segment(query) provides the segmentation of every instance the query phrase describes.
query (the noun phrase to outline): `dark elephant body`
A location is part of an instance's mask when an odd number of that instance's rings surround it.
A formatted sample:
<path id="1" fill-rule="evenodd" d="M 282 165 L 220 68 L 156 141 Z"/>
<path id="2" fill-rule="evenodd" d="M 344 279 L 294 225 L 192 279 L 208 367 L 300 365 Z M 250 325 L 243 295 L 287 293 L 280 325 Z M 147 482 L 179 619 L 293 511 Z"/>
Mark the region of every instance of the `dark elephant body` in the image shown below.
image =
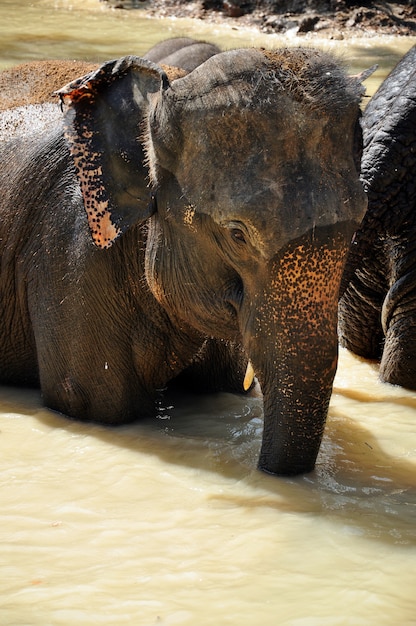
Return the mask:
<path id="1" fill-rule="evenodd" d="M 13 206 L 13 193 L 18 188 L 21 205 L 29 207 L 27 211 L 1 212 L 0 236 L 4 245 L 1 257 L 2 281 L 0 317 L 5 327 L 0 337 L 0 381 L 21 385 L 41 385 L 45 404 L 74 417 L 114 424 L 131 421 L 154 410 L 155 391 L 192 362 L 201 379 L 199 383 L 205 389 L 240 391 L 247 360 L 239 348 L 223 345 L 184 333 L 181 343 L 189 345 L 189 354 L 182 348 L 183 360 L 172 366 L 168 351 L 162 361 L 168 370 L 149 371 L 153 383 L 141 389 L 133 362 L 143 359 L 150 364 L 153 346 L 174 343 L 175 329 L 169 327 L 168 318 L 145 288 L 138 297 L 137 277 L 144 274 L 143 258 L 136 253 L 145 247 L 146 236 L 141 225 L 127 232 L 123 242 L 127 247 L 129 238 L 135 251 L 131 255 L 132 265 L 123 263 L 123 252 L 118 260 L 116 247 L 108 255 L 96 254 L 89 231 L 85 231 L 85 211 L 63 133 L 63 119 L 54 91 L 80 73 L 97 70 L 99 65 L 81 61 L 47 60 L 23 64 L 0 73 L 1 98 L 0 153 L 3 162 L 10 163 L 0 171 L 0 187 L 4 192 L 2 207 Z M 185 46 L 189 51 L 187 67 L 195 68 L 202 58 L 209 58 L 205 43 L 186 38 L 175 38 L 156 45 L 147 53 L 157 58 L 172 80 L 187 73 L 175 70 L 182 58 L 181 51 Z M 96 369 L 100 344 L 112 346 L 111 335 L 117 338 L 117 346 Z M 77 363 L 64 359 L 61 372 L 54 350 L 57 345 L 63 356 L 72 353 Z M 76 390 L 71 390 L 71 370 L 88 374 L 85 383 L 76 375 Z M 136 336 L 143 347 L 143 337 L 147 337 L 148 353 L 135 354 Z M 65 210 L 50 210 L 65 189 Z M 64 247 L 52 245 L 46 258 L 43 245 L 50 236 Z M 85 371 L 85 363 L 90 363 L 98 375 L 97 380 Z M 100 276 L 101 287 L 88 282 L 97 270 Z M 114 368 L 109 386 L 101 374 L 110 368 Z M 14 280 L 14 263 L 22 269 L 21 280 Z M 80 266 L 90 260 L 96 268 L 90 273 Z M 80 344 L 67 330 L 79 327 Z M 216 366 L 204 369 L 205 353 Z M 102 402 L 88 399 L 90 393 L 102 396 Z M 34 180 L 27 179 L 27 172 L 32 171 L 37 162 Z M 167 66 L 164 57 L 167 53 L 176 67 Z M 124 268 L 120 275 L 113 276 L 116 266 Z M 103 305 L 113 320 L 112 324 L 101 309 Z M 140 401 L 132 407 L 130 400 L 137 395 Z M 128 301 L 135 302 L 134 313 L 127 306 Z M 34 224 L 39 228 L 34 238 L 32 230 Z M 67 251 L 63 268 L 62 250 Z M 51 182 L 42 189 L 41 180 Z M 67 387 L 62 400 L 62 383 Z M 70 243 L 77 239 L 76 251 Z M 107 301 L 99 302 L 103 292 Z M 125 280 L 124 287 L 119 280 L 121 275 Z M 103 383 L 107 390 L 98 392 Z M 39 192 L 34 202 L 34 188 Z M 212 46 L 210 53 L 220 52 Z M 33 258 L 38 258 L 40 263 L 33 264 Z M 143 181 L 146 174 L 140 170 Z M 57 307 L 58 291 L 61 296 Z"/>
<path id="2" fill-rule="evenodd" d="M 162 63 L 169 66 L 179 67 L 188 72 L 191 71 L 203 63 L 209 58 L 222 51 L 214 44 L 201 41 L 195 41 L 194 39 L 185 37 L 178 37 L 160 42 L 154 46 L 144 56 L 145 59 L 158 64 Z"/>
<path id="3" fill-rule="evenodd" d="M 356 233 L 346 266 L 344 282 L 345 288 L 339 307 L 339 330 L 341 343 L 355 353 L 366 358 L 380 360 L 380 376 L 385 381 L 416 390 L 416 130 L 416 45 L 405 56 L 382 84 L 367 106 L 362 119 L 364 145 L 361 174 L 368 197 L 368 208 L 360 228 Z"/>
<path id="4" fill-rule="evenodd" d="M 10 166 L 0 172 L 0 188 L 6 189 L 0 206 L 14 206 L 14 212 L 1 211 L 0 237 L 2 241 L 2 289 L 0 313 L 3 331 L 0 336 L 0 380 L 5 383 L 41 386 L 45 405 L 71 416 L 114 425 L 131 421 L 142 415 L 153 413 L 155 392 L 187 367 L 199 353 L 202 357 L 205 338 L 185 324 L 174 326 L 140 277 L 144 277 L 144 252 L 147 236 L 147 226 L 133 225 L 114 246 L 103 252 L 92 244 L 90 233 L 85 227 L 85 213 L 75 173 L 69 162 L 69 152 L 61 129 L 62 116 L 56 107 L 55 132 L 46 137 L 33 135 L 32 142 L 13 142 L 0 150 L 1 156 Z M 211 388 L 241 391 L 246 362 L 241 358 L 237 379 L 233 382 L 231 370 L 224 372 L 219 359 L 213 372 L 209 374 Z M 52 123 L 50 107 L 36 111 L 39 123 Z M 226 346 L 219 348 L 219 354 L 226 356 Z M 28 170 L 36 175 L 28 179 Z"/>
<path id="5" fill-rule="evenodd" d="M 263 390 L 265 419 L 260 467 L 272 473 L 295 474 L 313 469 L 321 440 L 337 361 L 337 296 L 349 240 L 366 206 L 354 159 L 361 87 L 355 79 L 348 79 L 332 58 L 312 50 L 272 52 L 241 50 L 216 55 L 189 74 L 172 82 L 158 66 L 131 56 L 107 64 L 60 90 L 65 116 L 45 105 L 22 108 L 13 134 L 6 114 L 1 157 L 4 166 L 0 175 L 1 300 L 0 373 L 2 383 L 40 384 L 46 406 L 74 417 L 113 425 L 125 423 L 153 411 L 156 392 L 180 374 L 200 388 L 242 391 L 248 354 Z M 253 377 L 245 378 L 244 387 L 249 388 Z"/>

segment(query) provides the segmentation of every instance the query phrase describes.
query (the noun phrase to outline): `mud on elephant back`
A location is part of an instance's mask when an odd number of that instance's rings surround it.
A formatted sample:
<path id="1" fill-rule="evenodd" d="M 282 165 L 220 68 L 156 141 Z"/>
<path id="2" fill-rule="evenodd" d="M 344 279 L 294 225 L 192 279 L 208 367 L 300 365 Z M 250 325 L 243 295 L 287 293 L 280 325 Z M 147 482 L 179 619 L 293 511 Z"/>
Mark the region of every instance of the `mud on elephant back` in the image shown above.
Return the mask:
<path id="1" fill-rule="evenodd" d="M 134 56 L 111 61 L 59 90 L 64 114 L 52 103 L 21 106 L 2 113 L 0 192 L 1 288 L 0 381 L 9 384 L 40 384 L 45 405 L 69 416 L 115 426 L 154 412 L 155 393 L 179 376 L 196 388 L 246 393 L 256 372 L 264 397 L 264 429 L 259 468 L 275 474 L 297 474 L 313 470 L 320 446 L 337 362 L 337 303 L 342 272 L 351 237 L 364 213 L 366 200 L 358 175 L 359 103 L 363 89 L 358 78 L 349 77 L 335 59 L 322 52 L 302 48 L 271 51 L 248 49 L 217 53 L 185 76 L 171 79 L 157 64 Z"/>
<path id="2" fill-rule="evenodd" d="M 402 59 L 382 84 L 367 106 L 362 119 L 364 145 L 361 170 L 361 175 L 368 197 L 368 209 L 352 244 L 346 267 L 344 281 L 344 293 L 340 300 L 339 313 L 340 343 L 363 358 L 380 360 L 380 375 L 382 380 L 416 390 L 416 45 Z"/>

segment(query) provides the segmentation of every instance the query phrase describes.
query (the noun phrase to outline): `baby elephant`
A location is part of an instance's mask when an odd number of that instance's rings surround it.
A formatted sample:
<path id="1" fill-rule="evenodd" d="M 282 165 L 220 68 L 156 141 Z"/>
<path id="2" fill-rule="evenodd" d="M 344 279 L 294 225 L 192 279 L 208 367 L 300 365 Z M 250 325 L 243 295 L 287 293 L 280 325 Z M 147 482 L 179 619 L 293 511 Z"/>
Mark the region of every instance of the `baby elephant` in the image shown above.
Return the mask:
<path id="1" fill-rule="evenodd" d="M 324 428 L 337 360 L 337 307 L 340 282 L 351 238 L 364 213 L 367 201 L 358 176 L 360 142 L 359 105 L 363 88 L 357 78 L 349 78 L 336 60 L 323 52 L 303 48 L 271 51 L 244 49 L 215 54 L 184 77 L 170 78 L 159 65 L 134 56 L 108 62 L 59 90 L 63 112 L 51 102 L 4 111 L 0 182 L 0 320 L 0 381 L 9 384 L 40 384 L 45 405 L 72 417 L 112 425 L 123 424 L 154 412 L 155 393 L 179 376 L 194 388 L 243 392 L 251 387 L 255 371 L 264 397 L 264 429 L 259 468 L 275 474 L 297 474 L 313 470 Z"/>
<path id="2" fill-rule="evenodd" d="M 368 195 L 368 208 L 361 226 L 355 236 L 348 259 L 344 281 L 346 289 L 340 301 L 339 312 L 340 342 L 361 357 L 380 360 L 380 373 L 382 380 L 416 390 L 416 45 L 404 57 L 390 74 L 370 101 L 363 115 L 364 148 L 361 169 L 361 176 Z"/>

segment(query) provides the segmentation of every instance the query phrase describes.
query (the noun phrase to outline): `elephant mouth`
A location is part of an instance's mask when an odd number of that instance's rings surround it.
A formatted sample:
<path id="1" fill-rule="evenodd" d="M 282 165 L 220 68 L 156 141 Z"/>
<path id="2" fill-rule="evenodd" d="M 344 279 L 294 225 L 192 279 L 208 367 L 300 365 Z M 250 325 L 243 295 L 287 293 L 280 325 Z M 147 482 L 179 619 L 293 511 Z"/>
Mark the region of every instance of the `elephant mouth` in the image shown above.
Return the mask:
<path id="1" fill-rule="evenodd" d="M 234 322 L 233 326 L 234 325 L 238 325 L 239 311 L 239 309 L 235 303 L 227 299 L 225 300 L 224 301 L 224 308 L 227 314 L 228 318 Z"/>
<path id="2" fill-rule="evenodd" d="M 238 312 L 232 303 L 225 301 L 223 304 L 222 310 L 219 315 L 217 323 L 214 319 L 209 318 L 204 320 L 203 327 L 207 332 L 207 324 L 211 325 L 212 336 L 221 339 L 241 342 L 240 328 L 239 323 L 239 317 Z"/>
<path id="3" fill-rule="evenodd" d="M 191 326 L 198 332 L 205 336 L 227 341 L 242 343 L 239 320 L 239 313 L 235 305 L 227 300 L 218 301 L 217 298 L 210 303 L 209 301 L 199 302 L 194 301 L 192 309 L 186 308 L 185 313 L 181 310 L 176 310 L 176 314 L 170 307 L 170 314 L 175 316 L 179 320 Z"/>
<path id="4" fill-rule="evenodd" d="M 218 292 L 208 292 L 200 299 L 192 301 L 192 321 L 189 316 L 183 320 L 193 325 L 197 330 L 205 335 L 219 339 L 241 343 L 241 316 L 243 297 L 243 289 L 241 284 L 226 285 L 220 291 L 223 297 L 219 297 Z M 182 308 L 177 310 L 176 315 L 180 317 L 183 315 Z M 189 315 L 189 309 L 186 309 Z"/>
<path id="5" fill-rule="evenodd" d="M 234 280 L 232 284 L 227 286 L 224 290 L 224 304 L 231 317 L 237 322 L 240 317 L 244 299 L 244 288 L 242 279 L 238 277 L 238 280 Z"/>

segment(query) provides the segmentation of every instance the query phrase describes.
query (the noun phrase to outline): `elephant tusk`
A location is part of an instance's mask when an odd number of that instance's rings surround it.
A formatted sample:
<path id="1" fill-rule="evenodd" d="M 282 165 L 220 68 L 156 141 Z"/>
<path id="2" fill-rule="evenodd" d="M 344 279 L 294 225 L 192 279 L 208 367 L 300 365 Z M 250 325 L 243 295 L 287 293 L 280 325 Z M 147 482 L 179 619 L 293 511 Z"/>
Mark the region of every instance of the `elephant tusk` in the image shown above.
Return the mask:
<path id="1" fill-rule="evenodd" d="M 247 367 L 244 379 L 243 385 L 244 391 L 247 391 L 251 386 L 252 385 L 255 374 L 251 361 L 248 361 Z"/>

